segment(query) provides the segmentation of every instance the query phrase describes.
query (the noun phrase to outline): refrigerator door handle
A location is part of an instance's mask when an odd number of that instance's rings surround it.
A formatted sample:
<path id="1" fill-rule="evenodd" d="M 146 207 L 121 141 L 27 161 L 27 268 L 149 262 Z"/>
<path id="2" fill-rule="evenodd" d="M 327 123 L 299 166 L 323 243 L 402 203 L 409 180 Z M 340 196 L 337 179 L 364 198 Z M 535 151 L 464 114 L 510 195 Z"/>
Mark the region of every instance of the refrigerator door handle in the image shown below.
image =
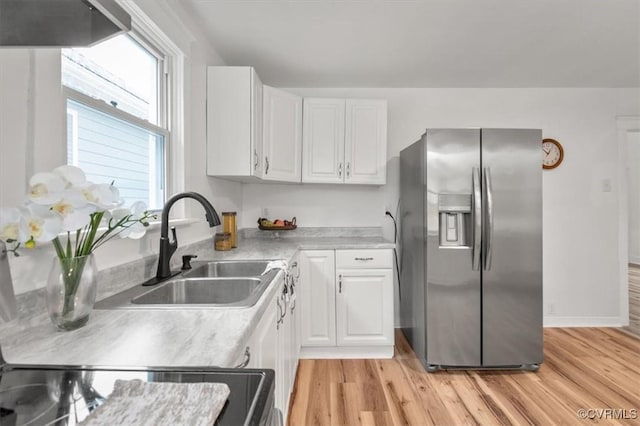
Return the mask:
<path id="1" fill-rule="evenodd" d="M 491 270 L 492 258 L 492 247 L 494 223 L 493 193 L 491 175 L 491 169 L 488 167 L 483 169 L 484 183 L 484 197 L 486 201 L 486 213 L 485 218 L 486 222 L 484 230 L 485 234 L 483 239 L 485 243 L 484 260 L 484 270 L 488 271 Z"/>
<path id="2" fill-rule="evenodd" d="M 473 199 L 473 236 L 472 259 L 472 270 L 480 270 L 481 256 L 482 222 L 482 207 L 481 190 L 480 169 L 474 167 L 472 173 Z"/>

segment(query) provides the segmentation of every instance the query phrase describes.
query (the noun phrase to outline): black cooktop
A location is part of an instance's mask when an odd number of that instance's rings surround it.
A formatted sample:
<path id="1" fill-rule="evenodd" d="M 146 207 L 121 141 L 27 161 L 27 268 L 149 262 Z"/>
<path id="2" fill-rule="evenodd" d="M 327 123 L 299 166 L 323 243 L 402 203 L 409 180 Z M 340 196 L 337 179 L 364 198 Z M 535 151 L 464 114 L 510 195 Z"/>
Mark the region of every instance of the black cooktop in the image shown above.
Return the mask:
<path id="1" fill-rule="evenodd" d="M 139 379 L 149 382 L 171 382 L 186 383 L 209 382 L 226 383 L 230 389 L 230 396 L 221 414 L 216 421 L 215 425 L 257 425 L 270 424 L 273 413 L 274 375 L 273 370 L 191 368 L 139 368 L 123 369 L 119 368 L 44 366 L 15 365 L 5 364 L 0 373 L 0 426 L 27 425 L 74 425 L 80 422 L 105 401 L 113 389 L 114 382 L 118 379 L 128 380 Z"/>

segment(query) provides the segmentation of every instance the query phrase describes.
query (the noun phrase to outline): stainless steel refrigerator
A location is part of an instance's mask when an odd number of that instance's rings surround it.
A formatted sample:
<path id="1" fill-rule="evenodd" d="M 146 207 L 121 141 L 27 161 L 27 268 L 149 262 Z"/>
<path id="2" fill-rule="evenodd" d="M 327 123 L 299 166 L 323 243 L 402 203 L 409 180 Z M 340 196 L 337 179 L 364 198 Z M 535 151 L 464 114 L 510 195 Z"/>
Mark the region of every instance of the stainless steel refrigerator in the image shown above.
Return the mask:
<path id="1" fill-rule="evenodd" d="M 535 370 L 543 360 L 542 315 L 542 223 L 541 130 L 519 129 L 428 129 L 420 140 L 400 152 L 401 189 L 400 206 L 402 273 L 400 283 L 401 326 L 408 340 L 429 372 L 444 368 L 521 368 Z"/>

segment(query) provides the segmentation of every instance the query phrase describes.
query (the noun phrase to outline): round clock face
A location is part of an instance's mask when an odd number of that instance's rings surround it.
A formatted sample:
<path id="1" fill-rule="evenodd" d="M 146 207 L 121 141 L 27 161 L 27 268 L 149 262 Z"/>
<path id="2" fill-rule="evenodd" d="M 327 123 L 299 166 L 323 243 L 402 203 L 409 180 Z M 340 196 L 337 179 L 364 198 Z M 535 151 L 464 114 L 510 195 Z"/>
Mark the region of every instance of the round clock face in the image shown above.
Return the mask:
<path id="1" fill-rule="evenodd" d="M 563 154 L 564 156 L 562 145 L 554 139 L 544 139 L 542 142 L 543 156 L 543 160 L 542 164 L 544 169 L 552 169 L 560 165 L 563 159 Z"/>

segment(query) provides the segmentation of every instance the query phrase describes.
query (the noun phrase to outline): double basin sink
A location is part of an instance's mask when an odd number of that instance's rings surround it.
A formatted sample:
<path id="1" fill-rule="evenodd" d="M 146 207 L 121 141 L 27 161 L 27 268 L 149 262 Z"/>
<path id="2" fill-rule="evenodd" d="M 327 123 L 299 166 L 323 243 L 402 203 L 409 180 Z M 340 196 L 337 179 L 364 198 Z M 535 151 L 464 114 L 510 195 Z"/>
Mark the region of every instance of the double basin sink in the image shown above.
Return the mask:
<path id="1" fill-rule="evenodd" d="M 253 306 L 264 292 L 278 271 L 274 269 L 268 270 L 269 261 L 194 261 L 192 269 L 187 270 L 176 276 L 153 286 L 145 286 L 139 285 L 98 302 L 95 306 L 98 309 L 136 309 L 220 307 L 237 307 L 244 308 Z"/>

